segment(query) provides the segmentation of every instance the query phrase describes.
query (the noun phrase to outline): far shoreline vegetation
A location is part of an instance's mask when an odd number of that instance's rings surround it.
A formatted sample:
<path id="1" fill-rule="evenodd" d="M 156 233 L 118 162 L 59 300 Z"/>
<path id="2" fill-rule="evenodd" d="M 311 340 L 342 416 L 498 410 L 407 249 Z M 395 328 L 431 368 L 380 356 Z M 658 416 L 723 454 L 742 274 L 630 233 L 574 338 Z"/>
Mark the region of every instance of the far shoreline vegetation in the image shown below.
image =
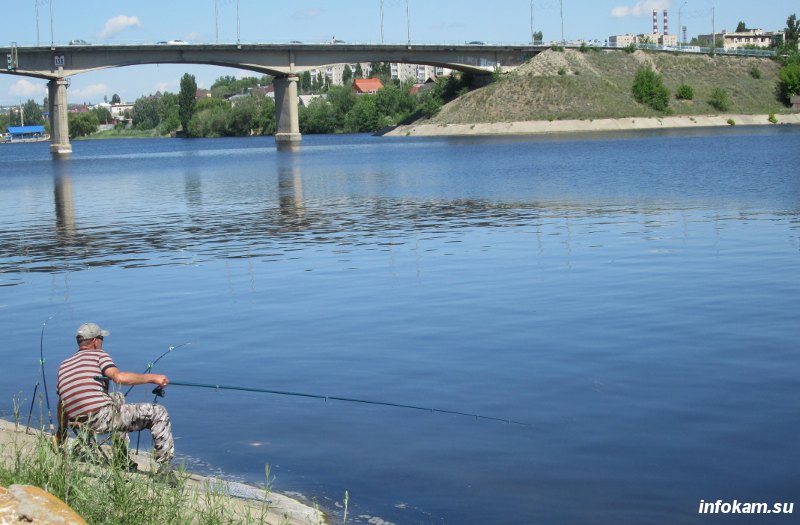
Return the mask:
<path id="1" fill-rule="evenodd" d="M 746 57 L 654 51 L 631 48 L 601 49 L 584 45 L 574 50 L 555 45 L 509 73 L 496 72 L 485 75 L 455 72 L 414 88 L 414 84 L 392 79 L 389 63 L 372 62 L 369 75 L 380 79 L 384 87 L 373 94 L 355 94 L 353 80 L 364 77 L 360 64 L 354 71 L 345 65 L 342 86 L 332 86 L 322 73 L 313 79 L 307 71 L 299 77 L 298 91 L 306 100 L 297 109 L 301 134 L 365 133 L 405 124 L 471 124 L 524 121 L 582 120 L 720 114 L 777 114 L 790 112 L 790 97 L 800 95 L 800 28 L 795 14 L 787 18 L 786 39 L 773 58 Z M 134 102 L 129 121 L 99 132 L 100 123 L 114 122 L 108 109 L 101 106 L 82 113 L 69 113 L 70 139 L 150 138 L 161 137 L 219 137 L 273 135 L 275 131 L 275 101 L 267 95 L 273 77 L 219 77 L 208 91 L 208 96 L 198 99 L 195 77 L 187 73 L 181 79 L 179 93 L 158 93 L 140 97 Z M 47 124 L 40 105 L 29 99 L 23 107 L 26 124 Z M 19 124 L 18 114 L 0 115 L 0 129 Z M 111 103 L 119 103 L 119 95 L 112 95 Z"/>

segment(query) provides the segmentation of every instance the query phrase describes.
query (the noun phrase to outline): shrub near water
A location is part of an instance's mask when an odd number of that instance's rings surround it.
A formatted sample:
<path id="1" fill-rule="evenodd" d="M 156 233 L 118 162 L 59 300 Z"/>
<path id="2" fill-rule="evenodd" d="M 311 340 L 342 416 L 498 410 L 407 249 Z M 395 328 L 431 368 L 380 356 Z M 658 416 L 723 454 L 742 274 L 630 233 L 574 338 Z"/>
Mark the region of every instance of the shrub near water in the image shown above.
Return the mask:
<path id="1" fill-rule="evenodd" d="M 721 88 L 714 88 L 711 93 L 709 101 L 709 104 L 716 109 L 723 112 L 728 110 L 731 106 L 731 102 L 730 97 L 727 91 Z"/>
<path id="2" fill-rule="evenodd" d="M 669 104 L 669 91 L 664 85 L 662 77 L 659 75 L 648 65 L 642 67 L 637 71 L 632 88 L 633 95 L 636 101 L 647 105 L 657 111 L 667 111 Z"/>
<path id="3" fill-rule="evenodd" d="M 694 97 L 694 91 L 692 87 L 686 84 L 681 84 L 676 91 L 676 98 L 680 100 L 692 100 Z"/>

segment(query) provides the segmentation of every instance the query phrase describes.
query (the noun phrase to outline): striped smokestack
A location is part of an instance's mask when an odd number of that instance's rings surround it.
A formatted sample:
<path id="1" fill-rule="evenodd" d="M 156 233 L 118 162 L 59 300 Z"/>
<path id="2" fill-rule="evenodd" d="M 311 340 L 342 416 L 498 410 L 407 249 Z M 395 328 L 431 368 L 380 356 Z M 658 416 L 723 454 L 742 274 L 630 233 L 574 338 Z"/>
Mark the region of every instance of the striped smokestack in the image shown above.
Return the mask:
<path id="1" fill-rule="evenodd" d="M 658 34 L 658 14 L 656 9 L 654 9 L 653 12 L 653 34 Z"/>
<path id="2" fill-rule="evenodd" d="M 668 29 L 668 10 L 665 9 L 663 12 L 663 31 L 664 35 L 668 35 L 669 34 Z"/>

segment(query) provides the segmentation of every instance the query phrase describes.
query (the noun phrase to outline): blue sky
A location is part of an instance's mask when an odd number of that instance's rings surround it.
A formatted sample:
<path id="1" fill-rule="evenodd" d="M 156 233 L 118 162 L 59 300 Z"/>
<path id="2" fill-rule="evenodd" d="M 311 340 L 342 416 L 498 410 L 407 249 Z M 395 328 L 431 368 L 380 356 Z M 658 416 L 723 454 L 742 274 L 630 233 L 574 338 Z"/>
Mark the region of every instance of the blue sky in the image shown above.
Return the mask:
<path id="1" fill-rule="evenodd" d="M 563 5 L 564 39 L 606 39 L 610 34 L 651 33 L 652 9 L 670 9 L 670 33 L 678 33 L 678 13 L 690 36 L 712 32 L 712 5 L 718 29 L 733 30 L 741 19 L 750 27 L 777 30 L 784 28 L 788 15 L 800 12 L 799 0 L 529 0 L 276 0 L 104 0 L 0 0 L 3 16 L 2 45 L 37 45 L 37 5 L 38 9 L 38 44 L 50 45 L 52 12 L 52 38 L 56 44 L 65 44 L 72 39 L 81 39 L 98 44 L 135 44 L 181 39 L 191 43 L 236 42 L 237 32 L 242 43 L 303 41 L 308 43 L 329 41 L 333 36 L 348 43 L 381 41 L 382 28 L 385 43 L 404 43 L 410 34 L 411 43 L 461 43 L 478 39 L 490 43 L 513 43 L 530 41 L 532 7 L 534 29 L 543 31 L 545 41 L 561 39 Z M 200 87 L 208 87 L 221 75 L 252 75 L 248 72 L 203 66 L 156 65 L 113 69 L 73 77 L 69 91 L 69 102 L 98 103 L 116 93 L 126 102 L 159 90 L 177 92 L 180 77 L 187 72 L 194 74 Z M 0 105 L 23 103 L 30 98 L 41 101 L 45 94 L 45 81 L 0 74 Z M 383 23 L 381 29 L 381 4 L 383 4 Z"/>

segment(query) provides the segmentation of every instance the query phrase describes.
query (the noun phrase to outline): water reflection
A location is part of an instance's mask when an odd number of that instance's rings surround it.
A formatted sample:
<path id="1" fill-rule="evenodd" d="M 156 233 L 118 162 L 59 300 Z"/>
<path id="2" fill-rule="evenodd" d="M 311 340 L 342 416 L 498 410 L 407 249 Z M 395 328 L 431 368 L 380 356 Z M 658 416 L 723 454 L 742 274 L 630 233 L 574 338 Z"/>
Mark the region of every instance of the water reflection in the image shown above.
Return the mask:
<path id="1" fill-rule="evenodd" d="M 70 173 L 70 163 L 66 160 L 62 159 L 58 159 L 54 161 L 54 200 L 56 219 L 56 231 L 61 245 L 68 245 L 73 241 L 76 231 L 75 212 L 72 191 L 72 179 Z"/>

